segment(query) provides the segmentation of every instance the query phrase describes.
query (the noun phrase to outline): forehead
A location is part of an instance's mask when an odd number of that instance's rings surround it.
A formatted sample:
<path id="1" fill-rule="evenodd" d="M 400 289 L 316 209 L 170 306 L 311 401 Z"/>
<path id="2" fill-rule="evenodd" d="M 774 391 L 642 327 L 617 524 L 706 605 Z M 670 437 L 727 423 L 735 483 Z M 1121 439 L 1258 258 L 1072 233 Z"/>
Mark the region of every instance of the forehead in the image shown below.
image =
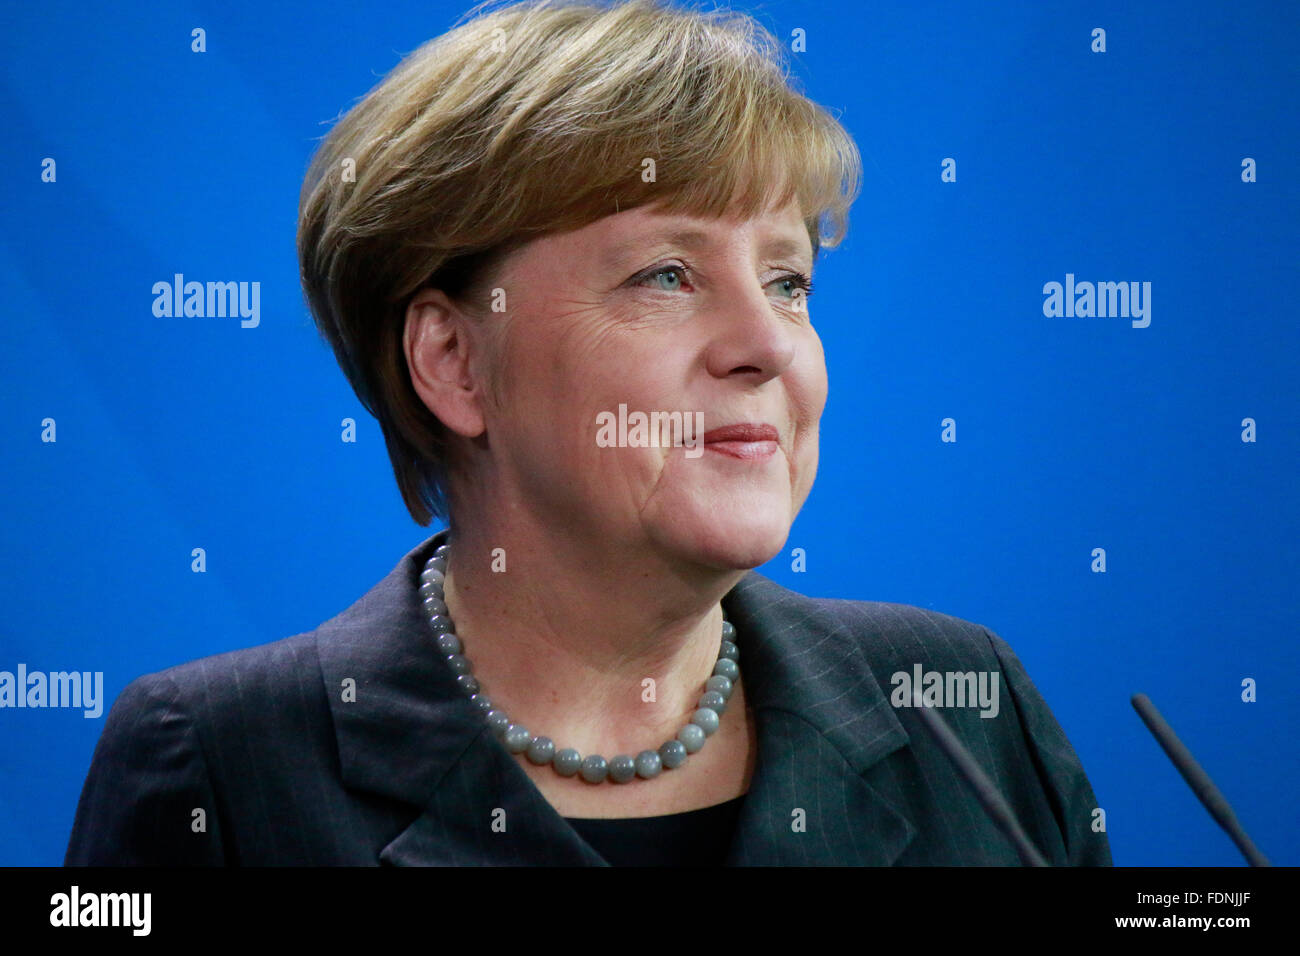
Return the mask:
<path id="1" fill-rule="evenodd" d="M 706 251 L 723 248 L 739 243 L 752 247 L 762 254 L 812 257 L 812 244 L 796 204 L 791 203 L 781 209 L 769 209 L 750 219 L 732 217 L 716 218 L 680 213 L 665 213 L 650 207 L 640 207 L 610 216 L 591 224 L 583 230 L 598 249 L 602 261 L 614 263 L 628 256 L 645 254 L 650 246 L 669 245 L 690 250 Z"/>
<path id="2" fill-rule="evenodd" d="M 769 209 L 754 218 L 697 216 L 689 213 L 668 213 L 651 206 L 643 206 L 604 217 L 577 229 L 544 235 L 527 242 L 506 257 L 512 269 L 532 270 L 555 267 L 561 262 L 605 269 L 624 268 L 632 261 L 675 249 L 694 254 L 724 253 L 739 246 L 760 256 L 790 259 L 812 268 L 814 259 L 813 245 L 796 203 L 791 203 L 780 209 Z"/>
<path id="3" fill-rule="evenodd" d="M 537 237 L 512 250 L 503 259 L 499 267 L 518 276 L 540 276 L 561 268 L 583 271 L 593 268 L 606 273 L 620 272 L 644 262 L 645 258 L 676 250 L 692 255 L 733 254 L 738 247 L 746 254 L 785 260 L 792 266 L 801 266 L 811 272 L 815 263 L 815 251 L 797 204 L 792 202 L 780 209 L 769 209 L 752 218 L 729 216 L 719 218 L 683 213 L 668 213 L 651 206 L 642 206 L 604 217 L 579 228 Z"/>

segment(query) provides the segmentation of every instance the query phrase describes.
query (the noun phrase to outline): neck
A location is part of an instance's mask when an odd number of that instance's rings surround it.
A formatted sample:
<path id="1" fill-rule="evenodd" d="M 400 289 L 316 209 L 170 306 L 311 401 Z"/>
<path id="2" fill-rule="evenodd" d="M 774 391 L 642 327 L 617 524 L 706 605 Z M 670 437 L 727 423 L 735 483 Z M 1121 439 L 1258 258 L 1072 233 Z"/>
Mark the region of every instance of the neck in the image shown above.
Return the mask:
<path id="1" fill-rule="evenodd" d="M 672 737 L 690 717 L 716 660 L 722 621 L 720 600 L 746 572 L 670 563 L 644 542 L 632 547 L 522 520 L 516 511 L 506 521 L 453 519 L 444 600 L 485 694 L 532 733 L 550 736 L 557 746 L 610 755 L 653 749 Z M 486 509 L 475 515 L 501 513 Z"/>

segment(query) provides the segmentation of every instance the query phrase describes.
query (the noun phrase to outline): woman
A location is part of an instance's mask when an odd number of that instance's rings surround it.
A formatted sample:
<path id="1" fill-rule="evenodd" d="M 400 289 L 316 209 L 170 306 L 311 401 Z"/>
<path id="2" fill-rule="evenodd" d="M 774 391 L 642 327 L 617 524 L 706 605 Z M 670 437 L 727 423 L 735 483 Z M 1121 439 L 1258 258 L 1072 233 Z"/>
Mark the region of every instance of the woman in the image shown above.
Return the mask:
<path id="1" fill-rule="evenodd" d="M 856 147 L 837 121 L 787 85 L 775 41 L 746 16 L 671 11 L 647 1 L 615 6 L 527 3 L 483 14 L 417 50 L 339 122 L 318 150 L 303 188 L 298 244 L 309 307 L 361 400 L 380 422 L 403 498 L 418 524 L 446 516 L 449 528 L 419 545 L 366 597 L 310 634 L 185 665 L 132 682 L 113 708 L 91 769 L 68 851 L 68 863 L 157 862 L 347 864 L 1017 863 L 1017 858 L 891 686 L 900 672 L 968 673 L 1007 691 L 995 711 L 953 708 L 945 716 L 999 786 L 1034 842 L 1052 863 L 1110 863 L 1105 834 L 1092 831 L 1095 801 L 1076 755 L 1008 646 L 977 624 L 903 605 L 805 599 L 749 571 L 778 554 L 813 482 L 828 378 L 806 303 L 816 254 L 841 238 L 860 175 Z"/>

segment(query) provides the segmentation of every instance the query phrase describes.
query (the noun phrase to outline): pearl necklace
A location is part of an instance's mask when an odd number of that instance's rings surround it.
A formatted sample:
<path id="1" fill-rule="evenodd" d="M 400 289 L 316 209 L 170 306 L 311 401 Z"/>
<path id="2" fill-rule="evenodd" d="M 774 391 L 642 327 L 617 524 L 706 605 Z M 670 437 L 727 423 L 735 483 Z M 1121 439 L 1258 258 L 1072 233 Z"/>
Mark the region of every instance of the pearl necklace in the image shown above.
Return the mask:
<path id="1" fill-rule="evenodd" d="M 563 778 L 580 774 L 583 780 L 594 785 L 607 780 L 621 784 L 638 777 L 649 779 L 658 776 L 661 770 L 682 767 L 689 755 L 701 750 L 707 737 L 716 732 L 739 674 L 735 627 L 723 618 L 719 655 L 692 718 L 675 736 L 655 750 L 643 750 L 634 757 L 622 753 L 608 761 L 596 753 L 583 758 L 575 748 L 556 749 L 550 737 L 532 735 L 526 728 L 514 722 L 482 692 L 444 602 L 444 584 L 449 544 L 438 547 L 421 574 L 420 593 L 438 648 L 473 707 L 486 718 L 488 726 L 512 754 L 525 753 L 530 763 L 551 766 Z"/>

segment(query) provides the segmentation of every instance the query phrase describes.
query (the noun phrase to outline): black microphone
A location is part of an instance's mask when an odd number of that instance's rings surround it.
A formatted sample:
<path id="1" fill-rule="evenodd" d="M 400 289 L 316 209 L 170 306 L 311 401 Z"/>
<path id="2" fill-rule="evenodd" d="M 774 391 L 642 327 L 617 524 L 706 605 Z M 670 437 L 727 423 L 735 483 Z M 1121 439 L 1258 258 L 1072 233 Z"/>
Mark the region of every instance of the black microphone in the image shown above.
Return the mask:
<path id="1" fill-rule="evenodd" d="M 931 708 L 924 705 L 919 687 L 914 689 L 913 708 L 943 751 L 974 791 L 981 805 L 1014 846 L 1024 865 L 1045 867 L 1050 865 L 1028 838 L 1009 805 L 945 721 Z"/>
<path id="2" fill-rule="evenodd" d="M 1252 866 L 1272 866 L 1255 846 L 1241 826 L 1226 799 L 1174 732 L 1146 695 L 1139 693 L 1131 697 L 1131 703 L 1193 791 L 1215 820 L 1229 835 Z"/>

